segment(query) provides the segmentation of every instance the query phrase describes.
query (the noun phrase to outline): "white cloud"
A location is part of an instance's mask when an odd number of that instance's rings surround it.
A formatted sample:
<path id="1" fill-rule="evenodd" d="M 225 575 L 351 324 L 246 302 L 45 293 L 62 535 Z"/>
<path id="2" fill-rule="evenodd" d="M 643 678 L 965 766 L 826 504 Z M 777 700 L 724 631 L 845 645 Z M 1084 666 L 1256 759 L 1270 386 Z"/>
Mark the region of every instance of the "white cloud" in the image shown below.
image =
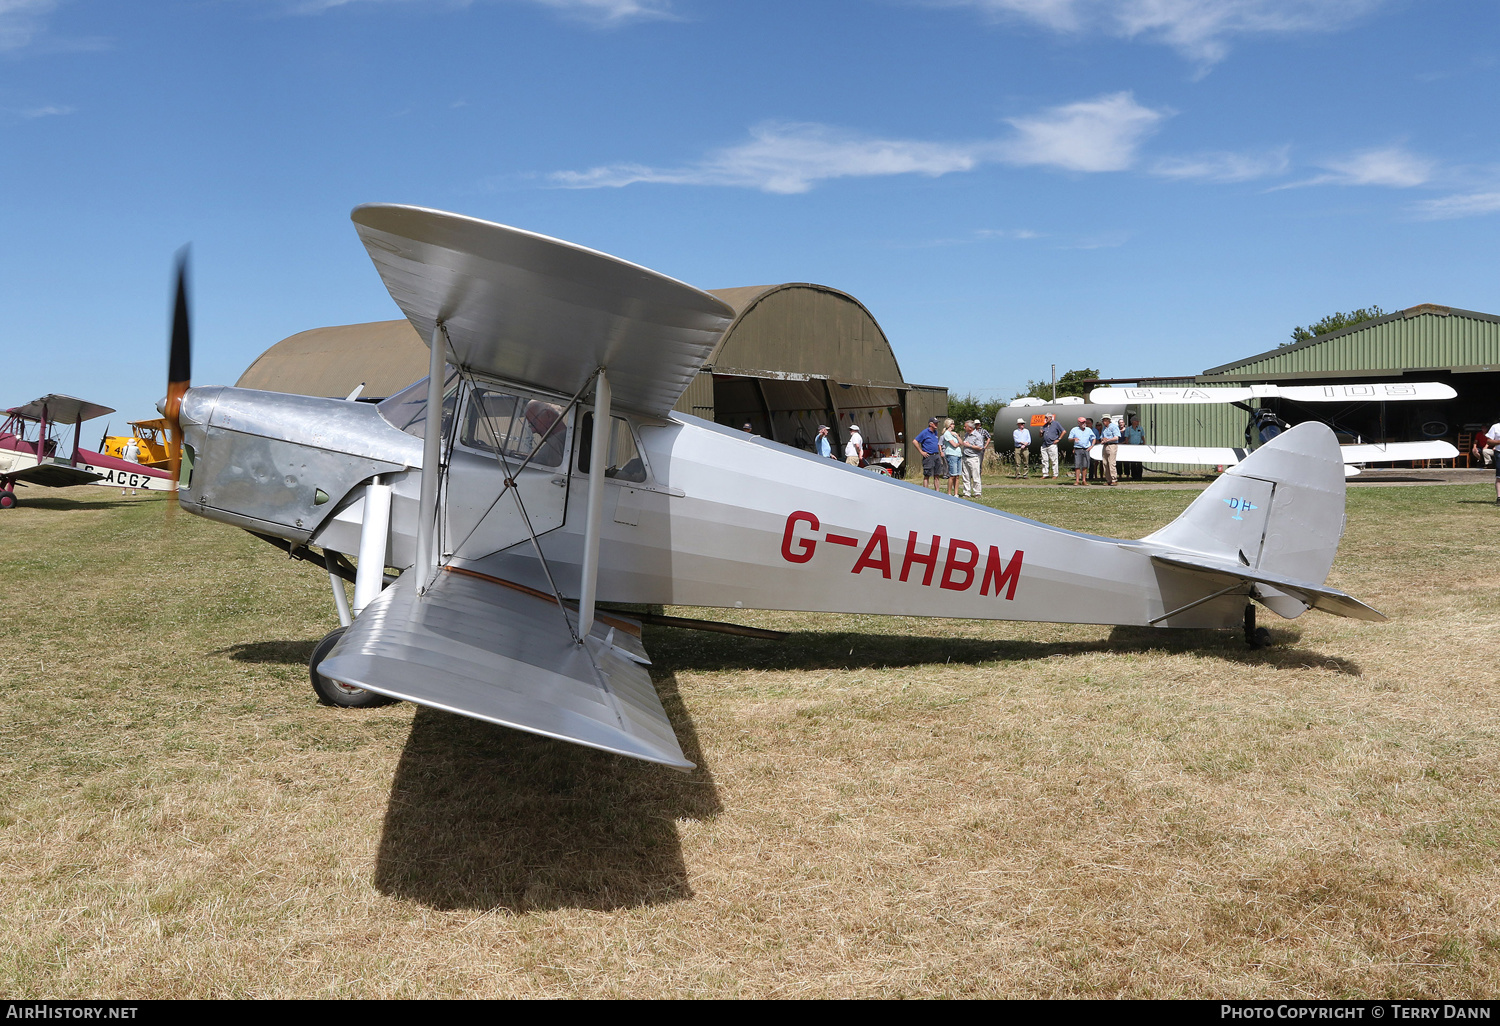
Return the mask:
<path id="1" fill-rule="evenodd" d="M 671 18 L 671 0 L 512 0 L 512 2 L 526 2 L 549 8 L 577 19 L 601 25 L 613 25 L 632 21 Z M 292 12 L 302 14 L 314 14 L 355 3 L 422 3 L 469 7 L 475 0 L 299 0 L 291 5 Z"/>
<path id="2" fill-rule="evenodd" d="M 28 45 L 43 28 L 43 17 L 57 7 L 57 0 L 0 0 L 0 52 L 19 50 Z"/>
<path id="3" fill-rule="evenodd" d="M 1421 202 L 1414 207 L 1421 218 L 1432 220 L 1446 220 L 1500 213 L 1500 191 L 1493 191 L 1451 195 Z"/>
<path id="4" fill-rule="evenodd" d="M 937 0 L 946 5 L 974 8 L 996 18 L 1020 19 L 1063 34 L 1102 33 L 1128 39 L 1142 39 L 1169 45 L 1190 59 L 1207 65 L 1227 56 L 1230 39 L 1237 36 L 1335 31 L 1380 6 L 1386 0 Z"/>
<path id="5" fill-rule="evenodd" d="M 1194 180 L 1221 183 L 1243 182 L 1277 175 L 1285 172 L 1289 164 L 1287 147 L 1283 147 L 1273 151 L 1260 153 L 1211 152 L 1184 157 L 1168 157 L 1157 160 L 1150 170 L 1156 176 L 1180 180 Z"/>
<path id="6" fill-rule="evenodd" d="M 713 152 L 694 164 L 665 169 L 634 163 L 607 164 L 584 171 L 557 171 L 548 176 L 554 184 L 568 188 L 620 187 L 640 182 L 747 187 L 778 194 L 805 193 L 820 182 L 839 178 L 918 174 L 934 177 L 973 169 L 984 163 L 1053 167 L 1072 171 L 1099 172 L 1124 170 L 1135 163 L 1140 141 L 1166 114 L 1137 105 L 1130 93 L 1119 93 L 1051 109 L 1033 117 L 1012 119 L 1013 137 L 964 143 L 948 143 L 872 137 L 823 124 L 768 122 L 752 128 L 747 142 Z"/>
<path id="7" fill-rule="evenodd" d="M 982 239 L 996 238 L 1018 240 L 1030 240 L 1044 237 L 1041 233 L 1028 229 L 980 229 L 975 231 L 975 236 Z"/>
<path id="8" fill-rule="evenodd" d="M 785 194 L 807 192 L 816 182 L 837 178 L 917 173 L 932 176 L 972 169 L 980 162 L 974 148 L 914 141 L 871 138 L 823 125 L 799 123 L 767 123 L 752 128 L 749 142 L 714 152 L 697 164 L 675 169 L 656 169 L 636 164 L 613 164 L 581 172 L 561 171 L 550 176 L 555 183 L 570 188 L 618 187 L 639 182 L 738 186 Z"/>
<path id="9" fill-rule="evenodd" d="M 1400 188 L 1414 187 L 1427 183 L 1433 176 L 1435 165 L 1431 160 L 1408 152 L 1397 146 L 1358 152 L 1345 157 L 1323 161 L 1316 164 L 1326 172 L 1312 178 L 1282 186 L 1277 188 L 1295 188 L 1320 185 L 1382 186 Z"/>
<path id="10" fill-rule="evenodd" d="M 20 116 L 27 119 L 66 115 L 74 112 L 75 108 L 70 106 L 54 105 L 45 105 L 38 107 L 25 109 L 18 111 Z"/>
<path id="11" fill-rule="evenodd" d="M 1125 170 L 1135 164 L 1138 147 L 1145 138 L 1167 114 L 1138 105 L 1130 93 L 1122 92 L 1050 109 L 1037 117 L 1009 119 L 1009 123 L 1017 130 L 1017 138 L 1000 143 L 999 155 L 1005 162 L 1020 165 L 1046 165 L 1074 171 L 1096 172 Z"/>

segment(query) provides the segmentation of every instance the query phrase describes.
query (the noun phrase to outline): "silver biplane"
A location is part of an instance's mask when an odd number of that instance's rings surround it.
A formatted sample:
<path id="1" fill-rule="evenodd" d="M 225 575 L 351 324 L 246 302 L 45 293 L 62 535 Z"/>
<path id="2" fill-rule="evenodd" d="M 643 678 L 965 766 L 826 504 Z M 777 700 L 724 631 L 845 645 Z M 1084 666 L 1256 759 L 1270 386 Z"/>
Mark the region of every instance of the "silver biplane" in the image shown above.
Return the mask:
<path id="1" fill-rule="evenodd" d="M 173 385 L 164 409 L 182 443 L 180 503 L 189 512 L 246 529 L 328 568 L 342 624 L 312 655 L 314 683 L 324 701 L 352 706 L 397 698 L 667 766 L 690 769 L 650 680 L 637 617 L 599 604 L 660 604 L 1198 628 L 1240 628 L 1255 642 L 1254 601 L 1289 619 L 1312 608 L 1373 621 L 1382 614 L 1325 583 L 1343 530 L 1345 484 L 1337 440 L 1323 424 L 1303 425 L 1283 433 L 1209 486 L 1175 522 L 1141 540 L 1121 540 L 1064 530 L 874 475 L 672 410 L 733 317 L 730 308 L 706 292 L 611 256 L 525 231 L 447 213 L 397 205 L 364 205 L 351 218 L 391 295 L 431 348 L 429 377 L 377 405 L 186 383 L 185 304 L 174 334 Z M 353 578 L 351 609 L 342 582 Z"/>

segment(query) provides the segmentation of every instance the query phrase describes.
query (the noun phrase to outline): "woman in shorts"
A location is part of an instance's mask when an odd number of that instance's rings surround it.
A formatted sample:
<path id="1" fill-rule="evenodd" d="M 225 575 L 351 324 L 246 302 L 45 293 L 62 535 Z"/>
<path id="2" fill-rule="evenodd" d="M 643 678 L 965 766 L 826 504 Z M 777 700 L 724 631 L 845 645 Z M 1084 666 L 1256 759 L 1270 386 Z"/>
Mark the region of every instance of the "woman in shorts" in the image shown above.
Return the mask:
<path id="1" fill-rule="evenodd" d="M 944 428 L 941 438 L 941 450 L 946 462 L 948 474 L 948 491 L 950 495 L 957 496 L 959 482 L 961 478 L 962 441 L 955 430 L 955 422 L 950 418 L 944 420 Z"/>

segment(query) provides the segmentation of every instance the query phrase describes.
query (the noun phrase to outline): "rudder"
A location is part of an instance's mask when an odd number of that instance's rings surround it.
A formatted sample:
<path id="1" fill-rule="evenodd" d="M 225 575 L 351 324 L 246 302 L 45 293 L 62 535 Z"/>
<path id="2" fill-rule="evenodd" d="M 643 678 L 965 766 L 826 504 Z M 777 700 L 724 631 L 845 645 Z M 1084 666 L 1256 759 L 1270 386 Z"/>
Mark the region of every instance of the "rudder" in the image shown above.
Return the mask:
<path id="1" fill-rule="evenodd" d="M 1174 551 L 1199 554 L 1279 576 L 1321 585 L 1330 571 L 1344 528 L 1345 482 L 1342 457 L 1335 434 L 1326 425 L 1310 421 L 1282 433 L 1223 474 L 1173 522 L 1142 541 Z M 1307 608 L 1303 602 L 1278 594 L 1264 594 L 1261 600 L 1282 616 L 1296 616 Z"/>

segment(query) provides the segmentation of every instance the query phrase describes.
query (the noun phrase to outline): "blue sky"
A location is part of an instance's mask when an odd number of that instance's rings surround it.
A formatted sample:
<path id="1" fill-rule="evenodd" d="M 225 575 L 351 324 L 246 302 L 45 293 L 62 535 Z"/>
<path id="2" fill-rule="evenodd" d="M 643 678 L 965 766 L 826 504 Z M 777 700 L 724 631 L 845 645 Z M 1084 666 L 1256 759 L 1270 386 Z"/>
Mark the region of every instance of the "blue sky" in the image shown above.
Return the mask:
<path id="1" fill-rule="evenodd" d="M 61 390 L 146 417 L 163 388 L 171 255 L 193 243 L 197 383 L 231 383 L 266 346 L 305 327 L 398 317 L 346 218 L 361 201 L 407 202 L 462 212 L 589 245 L 707 288 L 791 281 L 824 282 L 861 298 L 887 331 L 908 380 L 1010 395 L 1050 368 L 1099 367 L 1106 376 L 1184 374 L 1267 349 L 1332 310 L 1431 302 L 1500 314 L 1500 12 L 1492 0 L 813 0 L 793 4 L 655 0 L 0 0 L 0 288 L 5 366 L 0 406 Z"/>

